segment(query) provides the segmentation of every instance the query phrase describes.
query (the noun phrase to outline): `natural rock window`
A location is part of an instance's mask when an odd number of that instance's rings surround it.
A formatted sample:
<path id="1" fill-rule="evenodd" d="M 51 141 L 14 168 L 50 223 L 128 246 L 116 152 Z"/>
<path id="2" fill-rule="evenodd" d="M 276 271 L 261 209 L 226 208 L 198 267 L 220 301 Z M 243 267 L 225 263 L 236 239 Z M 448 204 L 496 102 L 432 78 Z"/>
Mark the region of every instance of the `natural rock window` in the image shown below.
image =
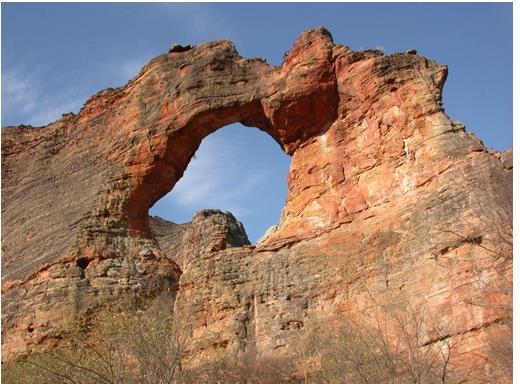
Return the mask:
<path id="1" fill-rule="evenodd" d="M 278 224 L 287 194 L 287 177 L 289 170 L 290 157 L 282 152 L 279 146 L 270 136 L 259 130 L 236 123 L 222 128 L 205 138 L 190 162 L 182 177 L 170 192 L 150 208 L 149 214 L 176 223 L 185 223 L 191 221 L 196 212 L 206 209 L 216 209 L 230 212 L 244 225 L 250 242 L 254 244 L 271 227 Z"/>

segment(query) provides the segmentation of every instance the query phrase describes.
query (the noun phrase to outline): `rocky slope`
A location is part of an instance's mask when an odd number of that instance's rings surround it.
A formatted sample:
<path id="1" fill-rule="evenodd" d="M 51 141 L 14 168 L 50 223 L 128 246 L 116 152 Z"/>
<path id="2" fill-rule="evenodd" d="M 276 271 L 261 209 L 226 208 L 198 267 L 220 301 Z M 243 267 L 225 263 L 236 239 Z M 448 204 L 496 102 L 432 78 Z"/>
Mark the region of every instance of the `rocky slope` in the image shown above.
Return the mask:
<path id="1" fill-rule="evenodd" d="M 509 315 L 511 262 L 510 238 L 512 210 L 512 152 L 498 153 L 488 150 L 483 143 L 444 113 L 441 96 L 448 68 L 412 52 L 389 55 L 373 50 L 358 52 L 334 43 L 326 29 L 304 31 L 279 67 L 271 67 L 262 60 L 241 58 L 229 40 L 205 43 L 183 52 L 172 52 L 154 58 L 125 87 L 103 90 L 89 99 L 77 115 L 69 114 L 44 128 L 10 127 L 3 129 L 2 142 L 2 325 L 3 359 L 55 342 L 60 325 L 85 316 L 103 305 L 136 305 L 167 291 L 176 296 L 176 307 L 196 325 L 190 353 L 194 358 L 254 348 L 259 354 L 288 353 L 298 342 L 298 331 L 315 327 L 318 321 L 339 321 L 349 316 L 371 321 L 373 308 L 388 313 L 427 306 L 425 345 L 439 339 L 459 337 L 454 355 L 460 360 L 486 369 L 487 334 Z M 233 121 L 262 129 L 280 144 L 281 149 L 292 156 L 286 203 L 280 223 L 255 246 L 250 246 L 242 227 L 230 214 L 209 210 L 196 215 L 192 223 L 179 225 L 148 217 L 148 209 L 176 185 L 203 138 Z M 432 332 L 439 323 L 444 323 L 442 334 Z"/>

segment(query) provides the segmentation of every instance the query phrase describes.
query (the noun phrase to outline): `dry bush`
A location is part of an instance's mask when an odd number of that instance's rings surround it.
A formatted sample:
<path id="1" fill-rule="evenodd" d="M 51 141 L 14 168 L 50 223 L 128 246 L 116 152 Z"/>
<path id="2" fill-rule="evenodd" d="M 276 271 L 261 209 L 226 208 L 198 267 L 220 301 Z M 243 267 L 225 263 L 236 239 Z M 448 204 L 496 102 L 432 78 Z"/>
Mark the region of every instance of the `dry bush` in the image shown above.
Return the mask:
<path id="1" fill-rule="evenodd" d="M 89 384 L 93 383 L 114 384 L 146 383 L 153 384 L 170 384 L 180 370 L 180 361 L 187 332 L 173 316 L 170 311 L 157 308 L 151 311 L 113 314 L 107 311 L 100 313 L 89 326 L 75 326 L 65 331 L 65 343 L 49 351 L 35 354 L 5 365 L 2 370 L 2 381 L 6 383 L 29 384 L 37 383 L 42 384 L 52 383 Z"/>
<path id="2" fill-rule="evenodd" d="M 170 313 L 166 313 L 158 307 L 148 312 L 118 313 L 102 312 L 87 326 L 77 326 L 67 330 L 65 338 L 66 342 L 54 349 L 46 352 L 34 354 L 5 365 L 2 370 L 2 382 L 9 384 L 52 384 L 56 383 L 85 384 L 99 383 L 106 384 L 193 384 L 197 383 L 218 384 L 271 384 L 293 383 L 292 374 L 294 370 L 292 361 L 288 358 L 268 357 L 259 356 L 251 350 L 241 353 L 237 356 L 228 356 L 211 363 L 206 363 L 195 369 L 182 369 L 181 360 L 188 338 L 191 333 L 185 323 L 174 318 Z"/>
<path id="3" fill-rule="evenodd" d="M 501 325 L 496 327 L 491 331 L 490 340 L 488 346 L 488 351 L 487 362 L 495 368 L 496 375 L 500 378 L 506 378 L 513 382 L 513 318 L 508 318 Z"/>
<path id="4" fill-rule="evenodd" d="M 302 355 L 302 366 L 314 360 L 319 363 L 305 373 L 305 382 L 329 384 L 360 383 L 424 384 L 435 383 L 459 383 L 464 381 L 464 375 L 452 368 L 452 351 L 457 341 L 455 337 L 441 337 L 445 333 L 440 329 L 426 336 L 425 308 L 413 309 L 408 308 L 398 315 L 388 315 L 384 313 L 378 313 L 373 324 L 369 325 L 347 319 L 341 324 L 316 327 L 316 331 L 306 336 L 308 341 Z"/>
<path id="5" fill-rule="evenodd" d="M 487 377 L 475 377 L 474 381 L 489 383 L 501 382 L 505 383 L 512 382 L 513 367 L 513 229 L 512 197 L 500 198 L 495 205 L 488 212 L 465 223 L 466 228 L 480 228 L 473 231 L 482 236 L 472 236 L 464 235 L 462 231 L 446 230 L 441 231 L 462 242 L 474 245 L 481 252 L 477 253 L 470 253 L 467 258 L 459 261 L 468 263 L 475 273 L 474 289 L 470 294 L 464 297 L 466 303 L 490 313 L 494 313 L 498 320 L 487 330 L 487 345 L 482 354 L 478 352 L 475 357 L 485 361 L 487 366 L 486 373 Z M 480 207 L 481 212 L 487 212 L 484 208 Z"/>
<path id="6" fill-rule="evenodd" d="M 183 384 L 193 384 L 198 383 L 203 384 L 272 384 L 295 383 L 298 381 L 294 378 L 295 364 L 294 358 L 288 357 L 277 357 L 258 356 L 254 350 L 250 349 L 245 352 L 242 352 L 235 356 L 228 356 L 213 362 L 204 364 L 193 371 L 183 373 Z"/>

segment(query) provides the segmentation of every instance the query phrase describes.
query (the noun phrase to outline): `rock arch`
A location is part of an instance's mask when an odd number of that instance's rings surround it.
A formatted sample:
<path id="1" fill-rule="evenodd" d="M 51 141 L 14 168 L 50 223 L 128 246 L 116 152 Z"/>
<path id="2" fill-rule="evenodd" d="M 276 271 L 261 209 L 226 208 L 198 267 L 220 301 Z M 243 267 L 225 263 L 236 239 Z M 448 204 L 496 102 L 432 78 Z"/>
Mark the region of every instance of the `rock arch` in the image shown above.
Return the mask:
<path id="1" fill-rule="evenodd" d="M 148 131 L 153 133 L 150 142 L 142 141 L 136 156 L 125 164 L 131 174 L 136 163 L 147 170 L 135 177 L 125 213 L 132 229 L 146 231 L 141 225 L 146 222 L 148 208 L 171 189 L 181 176 L 189 161 L 204 137 L 224 126 L 236 122 L 259 128 L 269 134 L 287 154 L 292 154 L 300 144 L 317 133 L 327 129 L 336 117 L 337 105 L 337 89 L 333 70 L 332 55 L 333 44 L 329 34 L 323 30 L 315 30 L 304 34 L 297 41 L 281 67 L 273 68 L 260 59 L 244 59 L 239 56 L 231 43 L 226 41 L 199 45 L 185 54 L 171 53 L 152 60 L 134 81 L 143 83 L 141 87 L 149 89 L 162 80 L 147 77 L 147 73 L 160 73 L 169 84 L 162 92 L 168 93 L 163 98 L 155 93 L 154 99 L 161 100 L 161 116 L 158 121 L 153 118 Z M 157 70 L 167 66 L 169 71 Z"/>
<path id="2" fill-rule="evenodd" d="M 24 348 L 50 332 L 54 327 L 116 297 L 154 296 L 158 290 L 176 290 L 180 269 L 160 250 L 149 225 L 148 210 L 156 201 L 173 188 L 202 140 L 220 127 L 236 122 L 259 128 L 274 138 L 286 153 L 292 154 L 306 140 L 329 127 L 336 115 L 338 98 L 332 59 L 333 42 L 329 33 L 323 28 L 302 33 L 281 67 L 271 67 L 260 59 L 245 59 L 239 56 L 233 44 L 226 40 L 202 44 L 184 52 L 169 52 L 152 60 L 122 88 L 104 90 L 88 99 L 78 115 L 67 114 L 54 123 L 36 130 L 28 127 L 7 128 L 3 136 L 3 224 L 8 230 L 4 236 L 3 279 L 6 299 L 15 313 L 7 316 L 6 328 L 16 327 L 22 322 L 38 323 L 37 332 L 12 332 L 8 349 Z M 34 319 L 34 313 L 45 312 L 48 304 L 38 301 L 51 284 L 57 296 L 68 297 L 60 308 L 43 319 Z M 31 292 L 20 314 L 16 297 Z M 79 258 L 89 267 L 80 270 L 76 262 Z M 24 208 L 22 214 L 14 205 L 21 200 Z"/>
<path id="3" fill-rule="evenodd" d="M 373 50 L 358 52 L 334 43 L 329 33 L 322 28 L 302 33 L 280 67 L 271 67 L 261 60 L 240 58 L 230 41 L 206 43 L 181 52 L 171 52 L 153 59 L 123 88 L 103 90 L 88 100 L 78 115 L 70 114 L 44 128 L 14 127 L 4 129 L 2 137 L 3 359 L 48 343 L 59 325 L 82 316 L 103 305 L 126 305 L 145 301 L 163 292 L 172 292 L 196 324 L 211 328 L 221 339 L 201 338 L 204 345 L 222 345 L 231 350 L 253 345 L 262 353 L 287 350 L 295 338 L 295 328 L 304 327 L 309 317 L 336 318 L 362 313 L 369 303 L 368 290 L 396 309 L 423 296 L 434 301 L 437 315 L 457 325 L 443 337 L 466 334 L 461 351 L 484 349 L 487 331 L 507 315 L 494 307 L 475 309 L 464 299 L 476 292 L 483 298 L 498 299 L 489 293 L 500 279 L 497 269 L 471 269 L 459 262 L 465 257 L 486 257 L 485 248 L 449 233 L 455 233 L 489 247 L 500 237 L 489 223 L 503 223 L 512 206 L 512 152 L 498 153 L 489 150 L 461 124 L 453 122 L 445 115 L 440 97 L 448 69 L 411 51 L 388 56 Z M 181 244 L 194 257 L 182 270 L 160 243 L 165 238 L 150 230 L 148 208 L 175 185 L 204 136 L 233 121 L 259 128 L 273 137 L 292 158 L 287 202 L 280 225 L 255 248 L 231 243 L 219 225 L 233 219 L 209 212 L 196 216 Z M 446 271 L 438 256 L 454 263 Z M 510 262 L 500 265 L 502 273 L 510 273 Z M 510 304 L 510 294 L 499 298 Z M 482 285 L 482 273 L 491 284 Z"/>

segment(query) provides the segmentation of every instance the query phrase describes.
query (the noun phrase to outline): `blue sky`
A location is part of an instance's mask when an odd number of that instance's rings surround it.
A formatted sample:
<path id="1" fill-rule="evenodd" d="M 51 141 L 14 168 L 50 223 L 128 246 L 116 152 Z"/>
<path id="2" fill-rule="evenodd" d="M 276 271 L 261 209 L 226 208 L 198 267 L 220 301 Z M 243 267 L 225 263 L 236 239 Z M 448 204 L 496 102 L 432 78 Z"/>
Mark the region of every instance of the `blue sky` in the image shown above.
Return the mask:
<path id="1" fill-rule="evenodd" d="M 447 113 L 452 119 L 461 121 L 490 147 L 503 151 L 512 145 L 512 5 L 508 3 L 433 3 L 413 4 L 409 3 L 249 4 L 202 4 L 82 3 L 68 4 L 2 3 L 2 126 L 25 123 L 43 125 L 70 111 L 77 112 L 87 98 L 99 90 L 124 84 L 151 58 L 166 51 L 172 42 L 191 44 L 225 38 L 232 40 L 243 57 L 265 57 L 270 64 L 280 64 L 284 54 L 304 29 L 323 25 L 331 31 L 336 42 L 358 50 L 378 47 L 389 53 L 415 48 L 423 55 L 449 66 L 449 74 L 444 93 L 444 103 Z M 268 227 L 277 223 L 286 196 L 286 179 L 290 160 L 267 135 L 255 129 L 234 125 L 223 129 L 205 139 L 182 179 L 172 191 L 152 208 L 151 213 L 178 222 L 189 221 L 196 211 L 205 208 L 219 208 L 232 211 L 244 224 L 253 243 Z"/>

